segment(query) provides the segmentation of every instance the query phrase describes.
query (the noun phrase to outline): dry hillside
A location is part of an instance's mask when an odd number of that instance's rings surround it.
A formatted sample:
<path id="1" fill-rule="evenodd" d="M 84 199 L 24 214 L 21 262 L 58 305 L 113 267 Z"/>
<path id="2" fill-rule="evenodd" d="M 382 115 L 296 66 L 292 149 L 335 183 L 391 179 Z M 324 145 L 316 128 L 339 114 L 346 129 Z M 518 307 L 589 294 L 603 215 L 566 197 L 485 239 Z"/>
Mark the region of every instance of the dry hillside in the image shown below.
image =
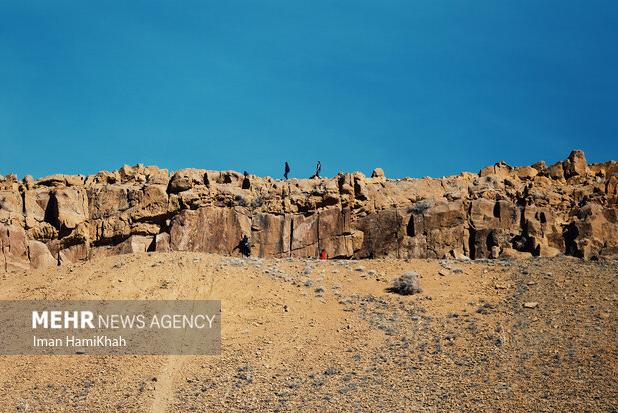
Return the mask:
<path id="1" fill-rule="evenodd" d="M 613 260 L 585 261 L 568 257 L 514 261 L 496 260 L 457 261 L 376 259 L 368 261 L 284 259 L 244 259 L 187 252 L 133 254 L 98 258 L 82 263 L 3 274 L 0 280 L 0 299 L 222 299 L 222 354 L 217 356 L 0 356 L 0 405 L 3 412 L 24 412 L 337 411 L 564 411 L 615 412 L 618 407 L 618 327 L 616 319 L 618 264 Z M 394 279 L 406 271 L 417 271 L 424 292 L 402 297 L 386 291 Z"/>

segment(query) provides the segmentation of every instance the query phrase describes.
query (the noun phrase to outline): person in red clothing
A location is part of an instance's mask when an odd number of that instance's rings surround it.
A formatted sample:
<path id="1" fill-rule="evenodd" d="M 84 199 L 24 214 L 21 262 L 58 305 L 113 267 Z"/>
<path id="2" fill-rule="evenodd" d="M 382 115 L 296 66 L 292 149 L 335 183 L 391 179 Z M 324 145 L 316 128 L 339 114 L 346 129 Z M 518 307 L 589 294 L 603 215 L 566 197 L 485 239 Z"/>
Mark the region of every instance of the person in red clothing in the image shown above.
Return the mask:
<path id="1" fill-rule="evenodd" d="M 328 258 L 327 253 L 325 249 L 322 249 L 320 255 L 319 259 L 322 260 L 326 260 Z"/>

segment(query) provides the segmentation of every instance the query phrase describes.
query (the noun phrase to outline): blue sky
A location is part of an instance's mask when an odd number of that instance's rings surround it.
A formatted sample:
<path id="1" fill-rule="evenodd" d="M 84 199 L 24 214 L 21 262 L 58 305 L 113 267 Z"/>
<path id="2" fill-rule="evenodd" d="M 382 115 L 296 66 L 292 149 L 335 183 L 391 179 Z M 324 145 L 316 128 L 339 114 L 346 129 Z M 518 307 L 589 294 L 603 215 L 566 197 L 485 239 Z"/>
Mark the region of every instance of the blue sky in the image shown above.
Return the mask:
<path id="1" fill-rule="evenodd" d="M 584 149 L 590 162 L 618 159 L 618 3 L 614 0 L 479 0 L 291 1 L 287 0 L 201 1 L 9 1 L 0 2 L 0 173 L 32 174 L 37 177 L 53 173 L 89 173 L 139 162 L 174 169 L 185 167 L 246 170 L 261 175 L 281 176 L 285 159 L 291 163 L 293 177 L 308 177 L 319 158 L 325 175 L 357 170 L 367 173 L 381 165 L 388 176 L 439 176 L 478 169 L 501 159 L 518 166 L 544 159 L 550 163 L 566 157 L 572 148 Z"/>

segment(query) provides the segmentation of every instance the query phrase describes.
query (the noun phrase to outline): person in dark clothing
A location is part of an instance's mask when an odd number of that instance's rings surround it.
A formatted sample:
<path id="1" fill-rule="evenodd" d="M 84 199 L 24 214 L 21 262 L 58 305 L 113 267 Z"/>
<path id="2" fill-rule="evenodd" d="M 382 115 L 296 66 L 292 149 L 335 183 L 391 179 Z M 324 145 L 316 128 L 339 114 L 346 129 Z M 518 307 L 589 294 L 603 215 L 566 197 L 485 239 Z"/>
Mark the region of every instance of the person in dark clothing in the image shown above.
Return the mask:
<path id="1" fill-rule="evenodd" d="M 251 255 L 251 248 L 249 240 L 246 234 L 241 238 L 239 244 L 234 248 L 239 250 L 239 251 L 243 256 L 248 257 Z"/>
<path id="2" fill-rule="evenodd" d="M 310 179 L 319 178 L 320 178 L 321 166 L 321 165 L 320 161 L 318 161 L 316 166 L 316 170 L 314 174 Z"/>
<path id="3" fill-rule="evenodd" d="M 286 181 L 288 178 L 288 174 L 290 171 L 290 167 L 287 161 L 285 162 L 284 171 L 284 177 Z"/>
<path id="4" fill-rule="evenodd" d="M 244 177 L 242 185 L 242 189 L 250 189 L 250 182 L 249 175 L 247 171 L 244 171 Z"/>

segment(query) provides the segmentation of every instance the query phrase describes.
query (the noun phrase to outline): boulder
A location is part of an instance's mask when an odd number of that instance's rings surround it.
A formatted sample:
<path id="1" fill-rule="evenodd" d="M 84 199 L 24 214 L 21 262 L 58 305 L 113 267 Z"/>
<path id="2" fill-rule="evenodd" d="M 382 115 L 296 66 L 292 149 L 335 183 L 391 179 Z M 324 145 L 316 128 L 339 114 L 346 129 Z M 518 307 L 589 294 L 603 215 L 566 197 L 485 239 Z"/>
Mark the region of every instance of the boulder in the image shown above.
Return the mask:
<path id="1" fill-rule="evenodd" d="M 492 175 L 496 175 L 500 177 L 508 177 L 513 168 L 504 162 L 500 161 L 492 166 L 485 167 L 479 172 L 479 176 L 483 177 Z"/>
<path id="2" fill-rule="evenodd" d="M 353 175 L 348 173 L 349 174 L 341 174 L 337 177 L 340 195 L 354 195 L 354 184 Z"/>
<path id="3" fill-rule="evenodd" d="M 34 240 L 30 240 L 28 243 L 28 254 L 30 261 L 30 265 L 33 269 L 44 268 L 53 266 L 57 265 L 57 260 L 51 253 L 47 246 L 43 243 L 39 241 Z"/>
<path id="4" fill-rule="evenodd" d="M 12 217 L 16 218 L 20 217 L 23 212 L 23 205 L 22 198 L 18 190 L 0 190 L 0 217 Z"/>
<path id="5" fill-rule="evenodd" d="M 104 219 L 117 216 L 124 211 L 130 208 L 129 193 L 129 188 L 122 186 L 117 186 L 108 185 L 104 186 L 96 186 L 88 188 L 88 195 L 89 217 L 92 219 Z"/>
<path id="6" fill-rule="evenodd" d="M 168 215 L 169 200 L 165 185 L 148 185 L 135 192 L 128 192 L 133 205 L 126 211 L 132 221 L 159 222 Z"/>
<path id="7" fill-rule="evenodd" d="M 566 178 L 568 178 L 579 175 L 584 177 L 587 173 L 587 162 L 583 151 L 579 150 L 573 150 L 570 154 L 567 160 L 566 159 L 563 163 L 564 174 Z"/>
<path id="8" fill-rule="evenodd" d="M 146 236 L 133 235 L 115 247 L 119 254 L 124 254 L 131 253 L 152 251 L 155 250 L 155 241 L 154 237 Z"/>
<path id="9" fill-rule="evenodd" d="M 354 196 L 356 200 L 365 201 L 369 200 L 369 189 L 364 175 L 358 172 L 353 174 Z"/>
<path id="10" fill-rule="evenodd" d="M 95 176 L 90 176 L 86 178 L 85 183 L 89 185 L 96 184 L 106 184 L 111 185 L 116 183 L 120 183 L 120 175 L 118 171 L 108 172 L 110 171 L 101 171 L 94 175 Z"/>
<path id="11" fill-rule="evenodd" d="M 32 176 L 30 175 L 28 175 L 23 178 L 22 182 L 26 190 L 27 189 L 31 189 L 35 186 L 35 182 Z"/>
<path id="12" fill-rule="evenodd" d="M 23 191 L 24 209 L 26 218 L 31 218 L 37 222 L 41 222 L 45 221 L 48 204 L 50 197 L 50 190 L 47 188 L 39 188 L 41 187 Z M 28 226 L 35 226 L 34 222 Z"/>
<path id="13" fill-rule="evenodd" d="M 565 177 L 563 163 L 561 162 L 557 162 L 549 167 L 548 170 L 549 176 L 553 179 L 564 179 Z"/>
<path id="14" fill-rule="evenodd" d="M 171 194 L 176 194 L 190 189 L 197 185 L 206 185 L 206 171 L 198 169 L 188 168 L 186 169 L 180 170 L 174 173 L 169 181 L 167 192 Z"/>
<path id="15" fill-rule="evenodd" d="M 60 229 L 73 229 L 86 220 L 88 216 L 88 198 L 85 188 L 78 188 L 68 187 L 54 190 L 51 195 L 49 202 L 52 204 L 48 207 L 50 223 Z"/>
<path id="16" fill-rule="evenodd" d="M 539 170 L 533 167 L 529 166 L 522 166 L 524 167 L 519 167 L 515 168 L 515 172 L 517 176 L 521 179 L 526 180 L 530 180 L 537 176 L 539 172 Z"/>
<path id="17" fill-rule="evenodd" d="M 598 257 L 604 255 L 614 255 L 616 250 L 618 250 L 618 208 L 606 207 L 596 204 L 588 204 L 576 210 L 575 217 L 577 218 L 572 222 L 565 226 L 563 233 L 565 243 L 565 247 L 567 254 L 583 258 Z"/>
<path id="18" fill-rule="evenodd" d="M 543 173 L 547 170 L 547 166 L 545 162 L 546 161 L 539 161 L 530 166 L 538 171 L 538 173 Z"/>
<path id="19" fill-rule="evenodd" d="M 80 175 L 65 175 L 65 182 L 67 186 L 79 186 L 83 185 L 84 181 L 84 177 Z"/>
<path id="20" fill-rule="evenodd" d="M 91 251 L 88 245 L 84 243 L 65 246 L 60 245 L 62 248 L 59 252 L 61 264 L 70 263 L 75 263 L 89 259 L 91 255 Z"/>
<path id="21" fill-rule="evenodd" d="M 156 235 L 154 241 L 155 245 L 154 247 L 155 251 L 160 252 L 167 252 L 171 251 L 171 241 L 170 234 L 168 233 L 161 233 Z"/>
<path id="22" fill-rule="evenodd" d="M 560 255 L 564 252 L 559 249 L 554 247 L 553 247 L 545 245 L 540 245 L 538 251 L 538 256 L 545 257 L 555 257 Z"/>
<path id="23" fill-rule="evenodd" d="M 61 174 L 56 174 L 52 175 L 43 177 L 36 181 L 36 184 L 40 186 L 48 186 L 52 187 L 57 186 L 66 185 L 65 175 Z"/>
<path id="24" fill-rule="evenodd" d="M 138 164 L 134 166 L 125 165 L 117 171 L 121 183 L 142 183 L 146 182 L 146 172 L 145 168 L 143 164 Z"/>
<path id="25" fill-rule="evenodd" d="M 157 167 L 153 166 L 147 166 L 144 171 L 146 178 L 146 182 L 150 185 L 162 185 L 167 186 L 169 182 L 170 178 L 169 177 L 169 173 L 167 169 L 161 169 Z"/>
<path id="26" fill-rule="evenodd" d="M 107 218 L 92 220 L 89 226 L 89 239 L 97 245 L 106 246 L 115 244 L 127 238 L 131 235 L 131 225 L 125 217 L 117 216 Z"/>
<path id="27" fill-rule="evenodd" d="M 383 169 L 378 167 L 373 170 L 371 176 L 373 178 L 384 178 L 385 176 Z"/>

